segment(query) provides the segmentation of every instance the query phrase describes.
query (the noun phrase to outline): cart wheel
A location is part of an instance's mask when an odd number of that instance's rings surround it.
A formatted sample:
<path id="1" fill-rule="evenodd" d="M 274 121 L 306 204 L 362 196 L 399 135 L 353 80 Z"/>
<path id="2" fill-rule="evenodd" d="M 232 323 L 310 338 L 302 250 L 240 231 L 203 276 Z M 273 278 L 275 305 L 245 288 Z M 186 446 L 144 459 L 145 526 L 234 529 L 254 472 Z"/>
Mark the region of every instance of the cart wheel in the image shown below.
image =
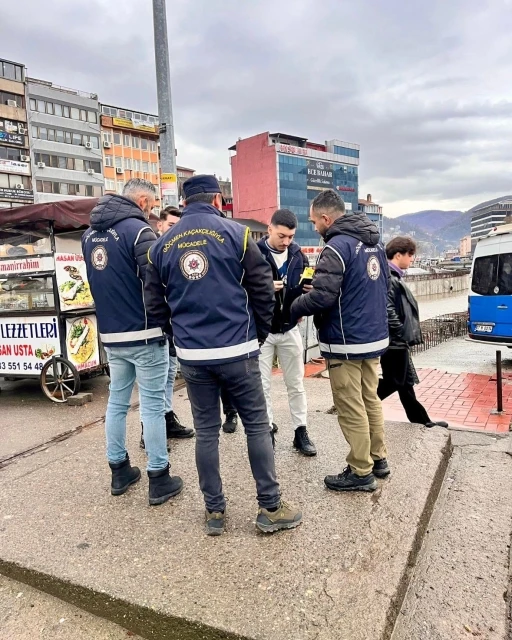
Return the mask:
<path id="1" fill-rule="evenodd" d="M 78 393 L 80 389 L 80 378 L 77 370 L 67 359 L 60 357 L 55 357 L 48 360 L 41 371 L 40 382 L 43 393 L 52 401 L 58 403 L 65 403 L 69 397 Z"/>

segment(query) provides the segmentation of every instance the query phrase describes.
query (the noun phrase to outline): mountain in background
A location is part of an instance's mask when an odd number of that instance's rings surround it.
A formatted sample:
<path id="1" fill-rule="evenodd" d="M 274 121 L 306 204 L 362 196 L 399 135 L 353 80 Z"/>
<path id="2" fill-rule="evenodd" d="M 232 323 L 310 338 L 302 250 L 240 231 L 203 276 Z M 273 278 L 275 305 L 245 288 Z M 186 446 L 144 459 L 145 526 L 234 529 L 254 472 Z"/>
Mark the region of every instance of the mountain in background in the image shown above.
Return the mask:
<path id="1" fill-rule="evenodd" d="M 433 234 L 448 225 L 453 223 L 463 213 L 460 211 L 428 210 L 405 214 L 395 219 L 400 220 L 400 224 L 404 222 L 429 234 Z"/>

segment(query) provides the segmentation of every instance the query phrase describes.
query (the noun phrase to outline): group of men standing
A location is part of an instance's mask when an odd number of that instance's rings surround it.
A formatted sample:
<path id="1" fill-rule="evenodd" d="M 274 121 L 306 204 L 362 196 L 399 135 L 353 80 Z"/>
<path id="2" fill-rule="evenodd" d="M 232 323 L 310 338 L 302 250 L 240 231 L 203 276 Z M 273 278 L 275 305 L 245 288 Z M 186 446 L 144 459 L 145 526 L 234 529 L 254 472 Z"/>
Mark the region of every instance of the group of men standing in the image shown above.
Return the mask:
<path id="1" fill-rule="evenodd" d="M 172 409 L 172 391 L 178 358 L 191 402 L 196 438 L 196 463 L 206 508 L 206 532 L 216 536 L 224 531 L 226 510 L 219 465 L 220 402 L 221 394 L 227 419 L 222 428 L 234 432 L 238 413 L 246 432 L 249 458 L 259 505 L 256 527 L 265 533 L 299 526 L 303 513 L 282 499 L 276 472 L 273 444 L 276 430 L 270 395 L 273 361 L 277 353 L 286 386 L 294 431 L 293 446 L 306 457 L 318 454 L 308 434 L 303 349 L 298 324 L 303 316 L 313 315 L 319 336 L 321 354 L 326 358 L 339 422 L 350 448 L 345 471 L 325 478 L 326 487 L 338 491 L 372 491 L 377 487 L 375 478 L 389 475 L 382 408 L 377 394 L 379 357 L 389 347 L 387 305 L 389 270 L 377 229 L 365 215 L 346 216 L 343 200 L 332 190 L 321 192 L 311 205 L 310 220 L 325 241 L 312 282 L 304 278 L 308 260 L 294 240 L 298 220 L 290 210 L 277 210 L 271 218 L 268 236 L 256 245 L 247 227 L 222 216 L 222 194 L 215 176 L 194 176 L 184 183 L 185 210 L 168 211 L 161 223 L 162 235 L 158 240 L 146 220 L 155 203 L 155 186 L 139 178 L 127 182 L 122 195 L 103 196 L 91 215 L 91 227 L 83 236 L 82 245 L 102 339 L 110 363 L 111 383 L 106 419 L 107 455 L 112 472 L 111 494 L 120 495 L 141 478 L 139 469 L 131 466 L 126 447 L 126 418 L 135 379 L 139 387 L 143 436 L 141 441 L 148 455 L 149 503 L 161 504 L 182 491 L 182 479 L 170 474 L 166 437 L 194 437 L 194 431 L 181 425 Z"/>

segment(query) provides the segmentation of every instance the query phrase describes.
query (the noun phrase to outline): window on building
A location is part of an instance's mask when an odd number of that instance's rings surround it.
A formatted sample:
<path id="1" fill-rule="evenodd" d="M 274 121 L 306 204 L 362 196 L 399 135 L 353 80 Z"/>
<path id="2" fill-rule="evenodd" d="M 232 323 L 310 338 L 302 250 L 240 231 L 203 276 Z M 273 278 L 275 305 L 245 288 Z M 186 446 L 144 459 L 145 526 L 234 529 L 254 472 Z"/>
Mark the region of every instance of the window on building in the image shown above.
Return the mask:
<path id="1" fill-rule="evenodd" d="M 126 115 L 126 111 L 121 109 L 119 111 L 119 116 L 120 118 L 124 118 L 128 117 Z"/>
<path id="2" fill-rule="evenodd" d="M 91 144 L 93 149 L 99 149 L 99 137 L 95 136 L 88 136 L 88 140 Z"/>
<path id="3" fill-rule="evenodd" d="M 117 193 L 121 195 L 124 187 L 124 182 L 122 181 L 117 181 L 116 184 L 116 189 Z"/>
<path id="4" fill-rule="evenodd" d="M 23 96 L 15 94 L 5 91 L 0 91 L 0 104 L 9 105 L 9 102 L 14 102 L 18 108 L 24 108 L 24 104 L 25 105 Z"/>
<path id="5" fill-rule="evenodd" d="M 131 136 L 128 134 L 124 134 L 123 138 L 123 142 L 125 147 L 130 147 L 131 145 Z"/>
<path id="6" fill-rule="evenodd" d="M 133 119 L 133 113 L 130 111 L 126 111 L 126 117 L 129 119 Z"/>
<path id="7" fill-rule="evenodd" d="M 105 179 L 105 189 L 108 191 L 115 191 L 116 185 L 115 180 L 109 179 Z"/>
<path id="8" fill-rule="evenodd" d="M 139 160 L 134 160 L 134 167 L 135 171 L 141 172 L 141 161 Z"/>
<path id="9" fill-rule="evenodd" d="M 50 115 L 54 115 L 54 104 L 51 102 L 46 102 L 46 113 Z"/>
<path id="10" fill-rule="evenodd" d="M 151 173 L 156 174 L 157 174 L 157 163 L 151 163 Z"/>
<path id="11" fill-rule="evenodd" d="M 21 155 L 28 155 L 28 150 L 24 149 L 5 147 L 0 147 L 0 158 L 5 159 L 17 161 L 21 161 Z"/>
<path id="12" fill-rule="evenodd" d="M 63 117 L 70 118 L 70 107 L 66 105 L 63 105 L 62 110 L 63 108 Z"/>
<path id="13" fill-rule="evenodd" d="M 149 116 L 148 121 L 153 124 L 154 124 L 158 121 L 157 120 L 155 117 L 151 116 Z"/>
<path id="14" fill-rule="evenodd" d="M 30 99 L 29 105 L 30 103 L 30 108 L 33 112 L 34 111 L 36 110 L 36 100 L 34 99 Z"/>
<path id="15" fill-rule="evenodd" d="M 130 158 L 124 158 L 124 165 L 125 169 L 130 170 L 132 169 L 132 159 Z"/>
<path id="16" fill-rule="evenodd" d="M 142 164 L 142 171 L 146 173 L 150 172 L 149 171 L 149 163 L 147 161 L 143 161 Z"/>
<path id="17" fill-rule="evenodd" d="M 98 116 L 97 112 L 88 110 L 87 113 L 87 121 L 90 123 L 96 124 L 98 121 Z"/>
<path id="18" fill-rule="evenodd" d="M 54 115 L 61 117 L 62 117 L 63 113 L 62 105 L 58 103 L 55 103 L 54 106 Z"/>
<path id="19" fill-rule="evenodd" d="M 78 133 L 72 132 L 72 144 L 77 145 L 81 145 L 82 143 L 82 135 Z"/>
<path id="20" fill-rule="evenodd" d="M 141 114 L 141 121 L 144 122 L 148 122 L 148 116 L 145 114 Z"/>
<path id="21" fill-rule="evenodd" d="M 119 156 L 115 156 L 115 167 L 118 168 L 123 168 L 123 161 L 122 157 Z"/>
<path id="22" fill-rule="evenodd" d="M 138 149 L 140 148 L 140 137 L 138 136 L 133 135 L 132 138 L 132 142 L 133 148 Z"/>
<path id="23" fill-rule="evenodd" d="M 48 140 L 51 141 L 55 141 L 56 135 L 56 133 L 54 129 L 48 129 Z"/>
<path id="24" fill-rule="evenodd" d="M 109 167 L 113 167 L 114 165 L 114 160 L 112 155 L 106 155 L 105 158 L 105 166 Z"/>
<path id="25" fill-rule="evenodd" d="M 121 134 L 119 133 L 114 132 L 113 136 L 114 144 L 119 145 L 121 145 Z"/>
<path id="26" fill-rule="evenodd" d="M 37 107 L 37 111 L 40 112 L 45 113 L 46 111 L 46 105 L 45 101 L 39 100 L 38 99 L 36 103 Z"/>
<path id="27" fill-rule="evenodd" d="M 101 162 L 97 161 L 86 161 L 85 164 L 85 168 L 87 169 L 91 169 L 96 173 L 101 173 Z"/>
<path id="28" fill-rule="evenodd" d="M 147 139 L 142 137 L 141 140 L 141 149 L 144 150 L 148 150 L 148 141 Z"/>
<path id="29" fill-rule="evenodd" d="M 150 141 L 150 151 L 152 152 L 156 152 L 157 150 L 157 143 L 154 141 Z"/>
<path id="30" fill-rule="evenodd" d="M 141 114 L 139 113 L 134 113 L 134 120 L 140 120 L 141 116 Z"/>
<path id="31" fill-rule="evenodd" d="M 75 166 L 74 168 L 79 171 L 85 171 L 85 164 L 83 159 L 80 159 L 76 158 L 74 162 Z"/>
<path id="32" fill-rule="evenodd" d="M 87 121 L 87 111 L 83 109 L 81 109 L 80 112 L 80 120 L 85 121 Z"/>
<path id="33" fill-rule="evenodd" d="M 64 133 L 65 143 L 70 144 L 72 144 L 72 133 L 68 131 L 64 131 Z"/>
<path id="34" fill-rule="evenodd" d="M 43 140 L 48 140 L 47 129 L 46 127 L 39 127 L 39 138 Z"/>
<path id="35" fill-rule="evenodd" d="M 70 110 L 70 115 L 71 119 L 75 120 L 79 120 L 80 118 L 80 109 L 76 107 L 71 107 Z"/>

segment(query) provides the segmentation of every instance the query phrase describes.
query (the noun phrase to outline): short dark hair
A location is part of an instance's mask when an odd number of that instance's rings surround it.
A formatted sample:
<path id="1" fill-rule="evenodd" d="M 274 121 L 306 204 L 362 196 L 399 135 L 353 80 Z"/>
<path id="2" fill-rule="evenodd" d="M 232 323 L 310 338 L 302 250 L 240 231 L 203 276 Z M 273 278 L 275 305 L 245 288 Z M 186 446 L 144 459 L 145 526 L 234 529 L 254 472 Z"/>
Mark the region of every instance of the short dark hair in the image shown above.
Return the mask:
<path id="1" fill-rule="evenodd" d="M 345 214 L 346 211 L 344 202 L 337 192 L 331 189 L 329 189 L 319 193 L 312 202 L 312 209 L 315 211 L 324 211 L 337 214 L 335 218 Z"/>
<path id="2" fill-rule="evenodd" d="M 271 219 L 270 224 L 274 226 L 284 226 L 291 230 L 296 229 L 297 227 L 297 217 L 293 212 L 288 209 L 279 209 L 274 212 Z"/>
<path id="3" fill-rule="evenodd" d="M 170 205 L 170 206 L 165 207 L 160 213 L 160 220 L 165 221 L 167 220 L 167 215 L 171 215 L 180 219 L 182 214 L 179 208 Z"/>
<path id="4" fill-rule="evenodd" d="M 411 256 L 416 254 L 416 244 L 414 240 L 410 237 L 406 236 L 398 236 L 389 241 L 386 246 L 386 254 L 388 260 L 392 260 L 397 253 L 404 254 L 402 255 L 408 254 Z"/>
<path id="5" fill-rule="evenodd" d="M 217 193 L 206 193 L 202 192 L 189 196 L 185 201 L 187 205 L 200 202 L 209 204 L 213 204 L 212 203 Z"/>

